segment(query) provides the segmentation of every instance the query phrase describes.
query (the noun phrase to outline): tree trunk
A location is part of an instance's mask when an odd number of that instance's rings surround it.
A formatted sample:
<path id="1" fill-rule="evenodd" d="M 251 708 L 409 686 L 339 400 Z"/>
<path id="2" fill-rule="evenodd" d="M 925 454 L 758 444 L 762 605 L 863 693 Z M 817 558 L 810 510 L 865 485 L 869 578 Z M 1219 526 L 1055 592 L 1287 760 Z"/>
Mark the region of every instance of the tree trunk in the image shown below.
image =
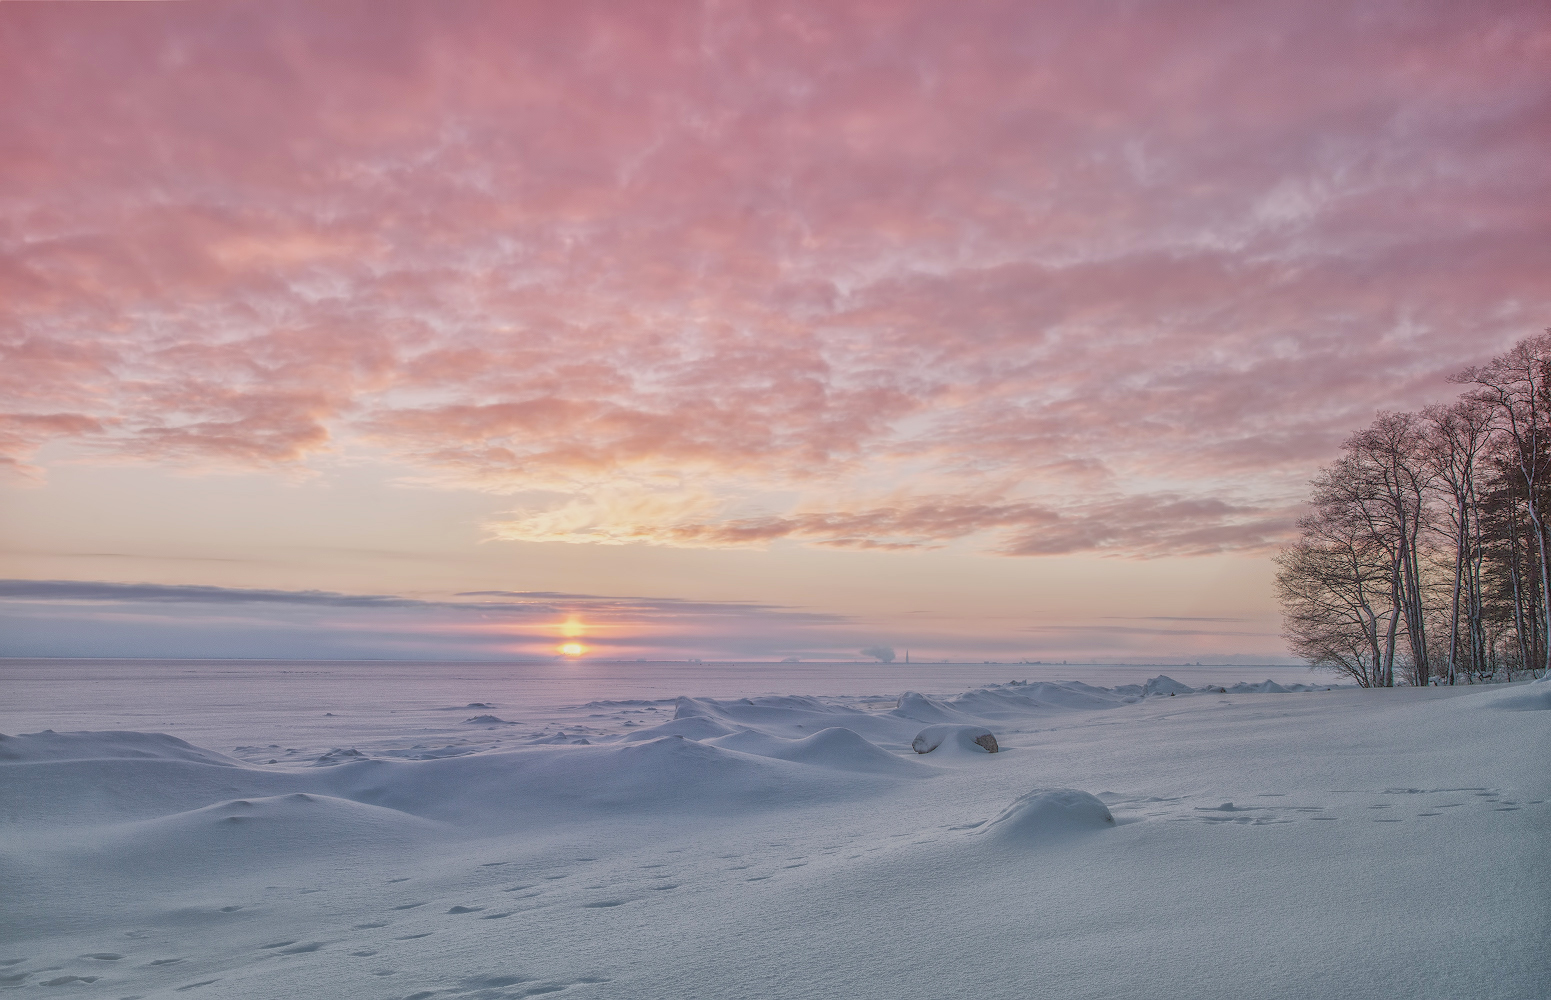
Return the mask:
<path id="1" fill-rule="evenodd" d="M 1516 512 L 1510 508 L 1509 526 L 1510 530 L 1510 556 L 1509 565 L 1514 599 L 1515 629 L 1521 658 L 1520 665 L 1526 665 L 1531 661 L 1527 643 L 1529 638 L 1526 634 L 1521 575 L 1519 567 L 1519 549 Z M 1512 666 L 1505 663 L 1505 673 L 1511 682 Z"/>
<path id="2" fill-rule="evenodd" d="M 1535 533 L 1539 560 L 1540 592 L 1539 623 L 1542 627 L 1541 636 L 1551 636 L 1551 601 L 1546 598 L 1551 592 L 1551 572 L 1548 572 L 1548 558 L 1545 529 L 1541 519 L 1535 508 L 1535 499 L 1531 491 L 1527 505 L 1528 511 Z M 1551 670 L 1551 642 L 1544 642 L 1537 649 L 1537 653 L 1543 653 L 1543 657 L 1537 657 L 1543 670 Z M 1533 669 L 1530 664 L 1526 663 L 1526 669 Z"/>
<path id="3" fill-rule="evenodd" d="M 1401 569 L 1398 561 L 1392 566 L 1391 581 L 1391 598 L 1392 606 L 1390 612 L 1386 640 L 1384 663 L 1382 674 L 1382 687 L 1394 687 L 1394 676 L 1393 667 L 1398 625 L 1401 614 L 1400 579 Z"/>
<path id="4" fill-rule="evenodd" d="M 1451 600 L 1449 645 L 1447 669 L 1447 681 L 1450 686 L 1455 685 L 1458 669 L 1459 631 L 1468 541 L 1467 515 L 1465 506 L 1462 500 L 1456 508 L 1456 552 L 1455 569 Z"/>

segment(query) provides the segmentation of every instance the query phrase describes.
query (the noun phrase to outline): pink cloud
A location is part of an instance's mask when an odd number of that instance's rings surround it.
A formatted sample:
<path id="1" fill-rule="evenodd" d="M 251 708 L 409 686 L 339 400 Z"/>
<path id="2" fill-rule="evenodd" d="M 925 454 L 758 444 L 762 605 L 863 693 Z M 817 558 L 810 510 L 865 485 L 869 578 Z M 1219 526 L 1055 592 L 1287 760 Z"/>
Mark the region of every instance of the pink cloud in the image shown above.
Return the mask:
<path id="1" fill-rule="evenodd" d="M 3 5 L 0 9 L 0 130 L 0 454 L 19 468 L 48 440 L 74 440 L 105 455 L 188 465 L 290 466 L 322 451 L 376 448 L 444 480 L 519 491 L 683 481 L 724 502 L 609 529 L 668 544 L 739 544 L 783 538 L 829 545 L 932 545 L 983 535 L 999 553 L 1258 551 L 1274 543 L 1309 472 L 1378 407 L 1409 408 L 1450 395 L 1443 376 L 1545 326 L 1551 311 L 1550 17 L 1540 3 L 1277 5 L 777 4 L 743 8 L 212 2 L 195 5 Z M 745 510 L 748 495 L 793 497 L 780 511 Z"/>

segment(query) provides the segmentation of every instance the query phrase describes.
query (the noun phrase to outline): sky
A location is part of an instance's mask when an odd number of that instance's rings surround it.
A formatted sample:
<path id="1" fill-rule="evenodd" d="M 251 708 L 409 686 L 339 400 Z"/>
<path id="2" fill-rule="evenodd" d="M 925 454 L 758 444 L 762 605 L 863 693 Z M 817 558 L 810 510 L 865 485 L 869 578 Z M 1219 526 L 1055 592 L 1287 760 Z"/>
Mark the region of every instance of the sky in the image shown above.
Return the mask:
<path id="1" fill-rule="evenodd" d="M 1373 414 L 1452 399 L 1449 375 L 1551 325 L 1551 9 L 1542 2 L 976 2 L 801 3 L 215 2 L 0 3 L 0 655 L 28 656 L 536 658 L 574 642 L 586 657 L 843 660 L 880 644 L 920 659 L 1287 662 L 1272 589 L 1273 556 L 1292 534 L 1308 481 Z"/>

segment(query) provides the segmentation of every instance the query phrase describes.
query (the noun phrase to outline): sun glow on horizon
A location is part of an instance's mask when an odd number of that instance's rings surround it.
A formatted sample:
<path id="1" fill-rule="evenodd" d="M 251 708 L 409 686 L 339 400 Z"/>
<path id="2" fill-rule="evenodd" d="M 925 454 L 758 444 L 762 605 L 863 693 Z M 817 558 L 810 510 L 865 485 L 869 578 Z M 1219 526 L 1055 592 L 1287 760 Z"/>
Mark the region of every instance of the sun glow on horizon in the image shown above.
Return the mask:
<path id="1" fill-rule="evenodd" d="M 568 642 L 561 645 L 559 649 L 563 655 L 571 657 L 579 656 L 585 651 L 585 647 L 581 644 L 576 642 Z"/>

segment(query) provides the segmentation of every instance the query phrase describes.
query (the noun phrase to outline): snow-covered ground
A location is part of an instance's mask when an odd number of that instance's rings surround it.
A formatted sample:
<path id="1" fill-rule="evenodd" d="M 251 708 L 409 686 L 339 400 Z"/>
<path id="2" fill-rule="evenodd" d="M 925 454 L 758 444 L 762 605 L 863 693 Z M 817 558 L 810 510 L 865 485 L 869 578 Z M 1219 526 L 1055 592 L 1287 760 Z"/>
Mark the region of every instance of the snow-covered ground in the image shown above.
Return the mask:
<path id="1" fill-rule="evenodd" d="M 493 665 L 44 663 L 0 662 L 1 731 L 0 764 L 0 985 L 42 995 L 362 998 L 649 997 L 1545 997 L 1551 994 L 1551 769 L 1551 682 L 1482 688 L 1362 691 L 1292 668 L 1157 668 L 581 665 L 516 668 Z M 999 753 L 974 741 L 989 729 Z"/>

